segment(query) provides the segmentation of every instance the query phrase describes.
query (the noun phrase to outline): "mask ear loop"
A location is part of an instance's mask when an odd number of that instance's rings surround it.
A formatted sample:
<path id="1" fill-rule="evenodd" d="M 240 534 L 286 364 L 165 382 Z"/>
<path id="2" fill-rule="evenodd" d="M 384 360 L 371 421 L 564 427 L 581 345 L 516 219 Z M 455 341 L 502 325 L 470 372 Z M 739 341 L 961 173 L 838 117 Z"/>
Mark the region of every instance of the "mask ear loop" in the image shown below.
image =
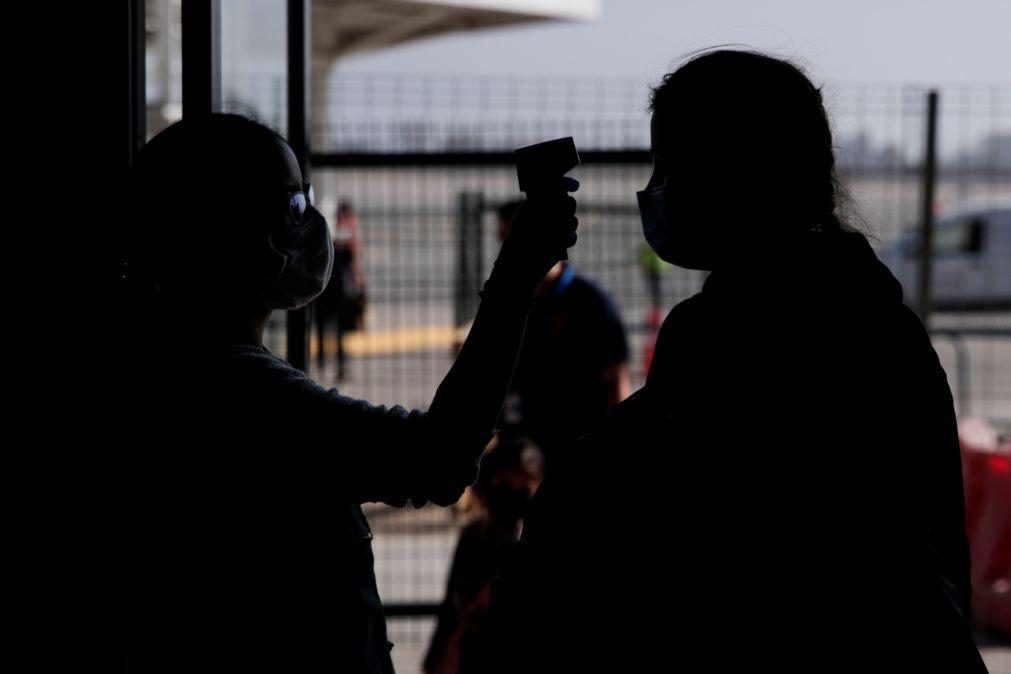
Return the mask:
<path id="1" fill-rule="evenodd" d="M 276 232 L 276 227 L 267 233 L 266 249 L 264 253 L 264 267 L 271 271 L 265 271 L 264 280 L 275 279 L 281 276 L 291 261 L 290 256 L 282 252 L 274 245 L 273 239 Z M 289 209 L 285 216 L 290 222 L 290 226 L 296 230 L 300 230 L 310 223 L 318 213 L 312 205 L 310 194 L 303 194 L 306 200 L 305 212 L 302 217 L 302 222 L 296 222 Z M 311 194 L 311 184 L 309 188 Z"/>
<path id="2" fill-rule="evenodd" d="M 277 249 L 273 243 L 273 234 L 268 234 L 266 244 L 267 249 L 264 253 L 264 263 L 265 269 L 270 269 L 264 273 L 264 279 L 274 279 L 280 276 L 286 268 L 289 262 L 289 257 Z"/>

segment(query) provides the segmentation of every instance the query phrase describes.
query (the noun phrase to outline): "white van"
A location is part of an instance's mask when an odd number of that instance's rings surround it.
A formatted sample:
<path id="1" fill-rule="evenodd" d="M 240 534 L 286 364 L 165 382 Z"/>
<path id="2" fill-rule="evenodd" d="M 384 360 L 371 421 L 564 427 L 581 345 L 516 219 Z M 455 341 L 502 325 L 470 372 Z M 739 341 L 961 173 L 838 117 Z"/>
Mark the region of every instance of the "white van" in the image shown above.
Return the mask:
<path id="1" fill-rule="evenodd" d="M 1011 310 L 1011 206 L 967 211 L 939 219 L 936 224 L 933 243 L 932 306 L 939 310 Z M 893 272 L 902 285 L 907 303 L 914 304 L 918 298 L 920 234 L 916 230 L 907 234 L 880 252 L 880 258 Z"/>

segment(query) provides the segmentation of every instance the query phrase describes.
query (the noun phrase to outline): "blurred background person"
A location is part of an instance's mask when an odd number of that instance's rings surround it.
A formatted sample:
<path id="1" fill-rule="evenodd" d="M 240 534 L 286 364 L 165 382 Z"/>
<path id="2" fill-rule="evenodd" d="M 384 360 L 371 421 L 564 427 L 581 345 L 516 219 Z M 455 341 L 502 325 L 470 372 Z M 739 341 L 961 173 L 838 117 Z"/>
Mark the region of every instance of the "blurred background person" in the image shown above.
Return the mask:
<path id="1" fill-rule="evenodd" d="M 439 613 L 437 626 L 423 664 L 426 674 L 479 674 L 488 670 L 489 644 L 486 629 L 489 610 L 491 581 L 508 558 L 519 539 L 523 518 L 543 475 L 543 456 L 529 438 L 515 433 L 505 432 L 495 437 L 483 456 L 478 480 L 465 494 L 460 503 L 464 513 L 473 517 L 460 534 L 447 583 L 446 596 Z"/>
<path id="2" fill-rule="evenodd" d="M 631 392 L 628 364 L 629 354 L 625 330 L 615 302 L 602 288 L 577 272 L 571 261 L 561 261 L 552 268 L 538 289 L 527 325 L 521 359 L 512 385 L 520 412 L 520 426 L 541 449 L 548 467 L 559 448 L 574 441 Z M 498 209 L 498 231 L 500 240 L 504 240 L 511 221 L 522 202 L 510 201 Z"/>
<path id="3" fill-rule="evenodd" d="M 326 363 L 326 338 L 330 324 L 335 326 L 337 381 L 344 381 L 348 375 L 347 356 L 345 341 L 348 332 L 361 329 L 363 325 L 366 300 L 366 286 L 362 263 L 362 246 L 358 218 L 349 199 L 342 199 L 338 206 L 333 234 L 334 264 L 331 280 L 322 296 L 314 304 L 314 319 L 317 335 L 317 364 L 322 369 Z"/>

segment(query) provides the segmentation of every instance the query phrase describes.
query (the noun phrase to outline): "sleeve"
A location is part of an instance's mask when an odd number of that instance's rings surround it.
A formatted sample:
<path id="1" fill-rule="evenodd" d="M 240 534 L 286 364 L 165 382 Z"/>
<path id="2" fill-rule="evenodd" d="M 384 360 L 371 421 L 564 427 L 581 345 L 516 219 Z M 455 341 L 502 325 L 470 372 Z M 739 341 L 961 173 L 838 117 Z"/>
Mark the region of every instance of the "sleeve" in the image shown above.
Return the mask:
<path id="1" fill-rule="evenodd" d="M 327 390 L 312 407 L 317 418 L 308 420 L 309 425 L 339 429 L 340 470 L 337 478 L 339 495 L 352 502 L 377 501 L 400 507 L 412 502 L 417 508 L 430 501 L 440 506 L 454 503 L 477 476 L 479 458 L 493 434 L 509 384 L 524 330 L 533 290 L 505 288 L 489 282 L 474 325 L 454 365 L 440 385 L 427 413 L 396 407 L 377 406 Z"/>
<path id="2" fill-rule="evenodd" d="M 922 511 L 928 526 L 932 545 L 938 556 L 940 570 L 946 581 L 951 584 L 958 607 L 967 619 L 971 616 L 970 556 L 965 523 L 965 501 L 960 446 L 952 396 L 945 373 L 922 325 L 909 309 L 903 308 L 907 331 L 915 334 L 915 348 L 909 349 L 904 360 L 906 370 L 902 376 L 909 384 L 907 397 L 913 402 L 906 408 L 913 417 L 908 423 L 915 445 L 925 449 L 920 461 L 923 500 Z"/>

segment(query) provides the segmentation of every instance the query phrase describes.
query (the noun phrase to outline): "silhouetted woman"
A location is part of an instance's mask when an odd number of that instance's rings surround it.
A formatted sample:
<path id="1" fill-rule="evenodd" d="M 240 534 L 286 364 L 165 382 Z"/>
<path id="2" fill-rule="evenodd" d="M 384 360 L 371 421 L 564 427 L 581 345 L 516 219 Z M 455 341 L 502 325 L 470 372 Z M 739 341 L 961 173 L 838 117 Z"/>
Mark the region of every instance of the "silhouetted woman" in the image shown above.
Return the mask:
<path id="1" fill-rule="evenodd" d="M 333 250 L 327 222 L 313 206 L 298 163 L 290 147 L 272 130 L 237 115 L 190 116 L 161 132 L 142 149 L 133 168 L 133 215 L 128 275 L 135 293 L 136 329 L 127 355 L 122 434 L 132 429 L 128 466 L 120 466 L 130 487 L 122 507 L 133 523 L 127 567 L 133 599 L 129 624 L 130 672 L 393 672 L 384 615 L 376 584 L 369 526 L 359 504 L 380 501 L 394 506 L 453 503 L 476 477 L 478 459 L 491 437 L 509 383 L 535 289 L 575 236 L 574 199 L 558 193 L 529 200 L 517 215 L 486 285 L 473 328 L 427 411 L 373 405 L 323 387 L 264 347 L 262 338 L 271 312 L 304 307 L 321 293 L 332 272 Z M 576 182 L 566 178 L 562 187 L 575 190 Z"/>
<path id="2" fill-rule="evenodd" d="M 664 78 L 651 97 L 653 176 L 638 195 L 644 234 L 658 255 L 677 266 L 712 271 L 700 293 L 676 305 L 663 324 L 646 384 L 582 442 L 571 461 L 547 478 L 527 519 L 517 564 L 505 575 L 493 598 L 505 644 L 527 643 L 523 653 L 503 649 L 503 665 L 538 662 L 523 671 L 649 671 L 660 661 L 674 671 L 879 672 L 985 672 L 969 633 L 969 559 L 964 527 L 960 457 L 950 390 L 924 327 L 902 301 L 901 288 L 861 235 L 841 219 L 831 132 L 820 92 L 795 65 L 765 55 L 724 50 L 698 55 Z"/>

